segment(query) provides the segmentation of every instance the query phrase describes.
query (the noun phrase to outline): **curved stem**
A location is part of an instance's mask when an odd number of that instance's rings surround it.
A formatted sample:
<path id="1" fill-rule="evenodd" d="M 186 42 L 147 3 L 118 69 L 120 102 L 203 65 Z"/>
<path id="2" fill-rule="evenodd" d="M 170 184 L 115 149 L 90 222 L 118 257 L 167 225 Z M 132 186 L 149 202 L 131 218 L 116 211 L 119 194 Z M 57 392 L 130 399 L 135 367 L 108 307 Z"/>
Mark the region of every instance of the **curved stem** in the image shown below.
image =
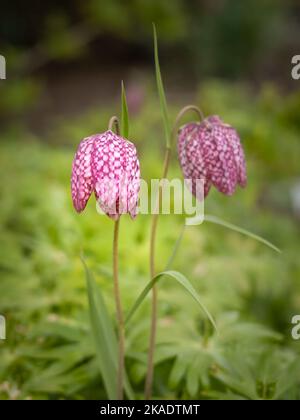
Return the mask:
<path id="1" fill-rule="evenodd" d="M 109 121 L 108 128 L 108 130 L 113 130 L 114 125 L 115 126 L 115 130 L 117 135 L 121 134 L 120 133 L 120 125 L 119 120 L 117 116 L 112 116 Z"/>
<path id="2" fill-rule="evenodd" d="M 158 296 L 157 285 L 154 285 L 152 289 L 151 319 L 150 337 L 149 342 L 148 359 L 147 372 L 145 384 L 145 399 L 151 399 L 152 390 L 154 367 L 154 356 L 156 340 L 157 322 L 157 306 Z M 155 264 L 155 252 L 156 236 L 159 212 L 160 211 L 156 211 L 152 218 L 152 223 L 150 237 L 150 273 L 151 279 L 156 275 Z M 172 129 L 170 137 L 170 146 L 172 144 L 177 132 L 181 118 L 189 111 L 194 111 L 200 120 L 204 120 L 204 116 L 201 110 L 197 107 L 193 105 L 187 105 L 179 111 Z M 163 169 L 162 179 L 167 178 L 171 154 L 171 146 L 170 147 L 166 147 Z M 161 200 L 162 191 L 160 187 L 156 206 L 156 210 L 159 210 L 159 207 Z"/>
<path id="3" fill-rule="evenodd" d="M 118 249 L 119 227 L 120 221 L 116 220 L 114 226 L 113 252 L 113 271 L 114 289 L 116 308 L 118 327 L 119 338 L 118 355 L 117 385 L 117 399 L 122 401 L 123 397 L 123 389 L 124 377 L 125 361 L 124 363 L 125 355 L 125 342 L 124 325 L 124 321 L 120 294 L 118 274 Z"/>
<path id="4" fill-rule="evenodd" d="M 177 115 L 177 116 L 174 123 L 171 135 L 173 140 L 175 136 L 177 133 L 178 126 L 182 117 L 187 113 L 187 112 L 192 111 L 196 113 L 198 118 L 200 121 L 205 119 L 204 115 L 201 109 L 198 107 L 194 105 L 187 105 L 181 109 Z"/>

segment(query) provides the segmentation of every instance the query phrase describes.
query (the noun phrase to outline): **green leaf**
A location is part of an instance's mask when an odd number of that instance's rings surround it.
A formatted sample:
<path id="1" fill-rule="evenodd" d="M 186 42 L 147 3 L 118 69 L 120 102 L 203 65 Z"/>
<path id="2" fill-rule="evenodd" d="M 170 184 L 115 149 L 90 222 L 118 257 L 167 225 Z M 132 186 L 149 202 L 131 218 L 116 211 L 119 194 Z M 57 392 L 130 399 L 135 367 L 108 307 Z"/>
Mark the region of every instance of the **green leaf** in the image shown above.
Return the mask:
<path id="1" fill-rule="evenodd" d="M 215 216 L 211 215 L 204 215 L 204 221 L 205 221 L 219 225 L 227 228 L 247 236 L 265 245 L 279 253 L 282 251 L 273 244 L 267 240 L 243 228 L 237 226 L 231 223 L 225 221 Z M 176 256 L 184 235 L 186 227 L 186 225 L 183 225 L 182 229 L 179 236 L 176 241 L 166 266 L 166 271 L 170 269 Z"/>
<path id="2" fill-rule="evenodd" d="M 185 290 L 189 292 L 189 293 L 198 304 L 206 315 L 217 332 L 217 327 L 213 318 L 200 299 L 199 296 L 194 288 L 187 278 L 182 274 L 176 271 L 165 271 L 156 275 L 146 286 L 134 304 L 128 315 L 127 314 L 126 322 L 127 324 L 134 314 L 146 297 L 155 284 L 157 283 L 159 279 L 166 276 L 175 279 Z"/>
<path id="3" fill-rule="evenodd" d="M 170 140 L 170 134 L 171 134 L 169 118 L 167 107 L 167 103 L 161 74 L 159 61 L 158 50 L 158 44 L 156 27 L 154 23 L 153 24 L 154 47 L 154 53 L 155 67 L 157 87 L 160 101 L 160 105 L 163 119 L 165 133 L 166 139 L 166 145 L 169 149 L 171 145 Z"/>
<path id="4" fill-rule="evenodd" d="M 121 135 L 126 138 L 128 138 L 129 134 L 129 118 L 127 102 L 126 98 L 126 94 L 124 84 L 122 80 L 121 91 L 122 89 L 121 96 L 121 106 L 122 104 L 121 113 Z"/>
<path id="5" fill-rule="evenodd" d="M 93 336 L 96 348 L 96 352 L 104 385 L 109 399 L 116 399 L 117 381 L 116 383 L 117 373 L 117 362 L 118 356 L 117 343 L 117 339 L 111 318 L 110 317 L 100 290 L 97 286 L 92 274 L 88 268 L 83 258 L 82 261 L 85 269 L 87 285 L 89 305 L 91 323 Z M 130 399 L 134 399 L 133 393 L 128 380 L 126 376 L 124 387 L 127 394 Z"/>
<path id="6" fill-rule="evenodd" d="M 172 266 L 175 259 L 177 253 L 181 244 L 185 231 L 186 226 L 184 225 L 183 225 L 179 236 L 176 241 L 171 254 L 169 258 L 166 266 L 164 271 L 166 271 L 170 270 Z"/>
<path id="7" fill-rule="evenodd" d="M 180 382 L 182 380 L 186 373 L 188 362 L 186 359 L 186 355 L 179 354 L 176 359 L 172 368 L 169 379 L 169 385 L 172 389 L 176 389 Z"/>
<path id="8" fill-rule="evenodd" d="M 270 242 L 263 238 L 245 229 L 225 221 L 215 216 L 211 215 L 205 215 L 205 221 L 219 225 L 220 225 L 227 228 L 247 236 L 257 241 L 262 243 L 272 249 L 279 253 L 282 251 Z"/>
<path id="9" fill-rule="evenodd" d="M 197 357 L 193 364 L 190 365 L 188 370 L 187 372 L 187 376 L 186 380 L 187 390 L 190 396 L 193 397 L 197 394 L 199 387 L 199 368 L 198 366 L 199 360 Z"/>
<path id="10" fill-rule="evenodd" d="M 116 365 L 117 355 L 117 340 L 113 328 L 113 326 L 108 313 L 102 295 L 97 288 L 92 274 L 83 260 L 82 260 L 85 270 L 89 303 L 90 317 L 93 336 L 95 343 L 98 360 L 103 380 L 109 399 L 116 399 L 117 381 L 116 383 L 117 373 Z"/>
<path id="11" fill-rule="evenodd" d="M 295 386 L 295 385 L 299 383 L 300 371 L 300 366 L 299 357 L 295 360 L 290 362 L 282 371 L 282 372 L 279 376 L 277 381 L 276 392 L 274 398 L 278 399 L 291 388 Z"/>
<path id="12" fill-rule="evenodd" d="M 214 400 L 230 400 L 228 401 L 237 400 L 247 400 L 246 398 L 234 393 L 230 391 L 225 392 L 215 391 L 206 391 L 201 394 L 205 397 L 207 397 Z"/>

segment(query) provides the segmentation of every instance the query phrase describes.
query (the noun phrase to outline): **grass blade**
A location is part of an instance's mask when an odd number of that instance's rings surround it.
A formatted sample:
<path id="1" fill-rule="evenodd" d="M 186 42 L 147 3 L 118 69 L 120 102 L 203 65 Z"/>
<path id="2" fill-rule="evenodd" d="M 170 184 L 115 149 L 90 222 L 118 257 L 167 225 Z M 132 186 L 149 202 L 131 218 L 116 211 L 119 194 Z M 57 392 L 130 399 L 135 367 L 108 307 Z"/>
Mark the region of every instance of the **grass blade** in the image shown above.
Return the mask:
<path id="1" fill-rule="evenodd" d="M 114 327 L 100 290 L 97 285 L 91 272 L 88 268 L 83 258 L 82 259 L 86 276 L 90 315 L 93 336 L 95 344 L 97 357 L 104 385 L 109 399 L 114 400 L 117 396 L 116 392 L 117 388 L 116 377 L 117 379 L 117 339 Z M 124 387 L 128 398 L 134 399 L 134 395 L 126 375 Z"/>
<path id="2" fill-rule="evenodd" d="M 160 68 L 158 50 L 158 44 L 156 27 L 154 23 L 153 24 L 154 47 L 154 52 L 155 68 L 157 87 L 160 101 L 160 105 L 163 119 L 165 133 L 166 139 L 166 144 L 169 149 L 170 145 L 170 134 L 171 134 L 169 118 L 167 107 L 167 103 L 164 89 L 163 84 Z"/>
<path id="3" fill-rule="evenodd" d="M 245 229 L 225 221 L 215 216 L 211 215 L 205 215 L 205 216 L 204 220 L 208 222 L 216 224 L 237 232 L 247 236 L 257 241 L 262 243 L 272 249 L 279 253 L 282 251 L 273 244 L 267 240 Z"/>
<path id="4" fill-rule="evenodd" d="M 128 323 L 134 314 L 146 297 L 155 284 L 159 281 L 160 278 L 165 277 L 170 277 L 176 280 L 193 298 L 198 304 L 206 315 L 217 332 L 217 327 L 215 322 L 213 318 L 207 309 L 201 301 L 198 294 L 192 285 L 186 277 L 182 274 L 176 271 L 165 271 L 156 275 L 146 286 L 134 304 L 128 315 L 127 314 L 126 323 Z"/>
<path id="5" fill-rule="evenodd" d="M 186 226 L 185 223 L 182 227 L 180 234 L 176 241 L 171 254 L 169 258 L 166 266 L 164 271 L 166 271 L 170 270 L 172 266 L 175 259 L 177 253 L 181 244 L 185 231 Z"/>
<path id="6" fill-rule="evenodd" d="M 121 135 L 126 138 L 128 138 L 129 134 L 129 118 L 128 107 L 127 102 L 125 89 L 123 81 L 122 80 L 121 91 Z"/>
<path id="7" fill-rule="evenodd" d="M 117 374 L 116 365 L 117 355 L 116 351 L 117 347 L 117 342 L 113 327 L 102 296 L 97 289 L 94 279 L 84 260 L 82 260 L 84 265 L 86 276 L 87 286 L 89 305 L 91 326 L 96 349 L 97 356 L 104 385 L 108 395 L 109 399 L 116 399 L 116 392 L 117 386 L 116 382 Z"/>
<path id="8" fill-rule="evenodd" d="M 281 253 L 281 250 L 273 244 L 267 240 L 243 228 L 237 226 L 231 223 L 225 221 L 215 216 L 211 215 L 205 215 L 204 220 L 205 221 L 219 225 L 249 237 L 267 246 L 276 252 Z M 181 232 L 173 248 L 173 250 L 166 267 L 166 271 L 170 269 L 172 265 L 182 241 L 186 226 L 184 224 Z"/>

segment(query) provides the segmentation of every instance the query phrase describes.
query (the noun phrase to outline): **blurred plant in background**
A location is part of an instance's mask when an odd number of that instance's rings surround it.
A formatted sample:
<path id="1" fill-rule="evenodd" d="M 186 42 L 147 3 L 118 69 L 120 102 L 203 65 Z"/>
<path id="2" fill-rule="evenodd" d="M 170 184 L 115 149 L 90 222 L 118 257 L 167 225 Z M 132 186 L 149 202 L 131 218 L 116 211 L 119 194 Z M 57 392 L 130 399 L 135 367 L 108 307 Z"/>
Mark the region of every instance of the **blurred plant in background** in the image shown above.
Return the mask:
<path id="1" fill-rule="evenodd" d="M 162 283 L 159 332 L 156 366 L 155 396 L 174 398 L 299 398 L 299 345 L 290 338 L 290 320 L 299 309 L 300 296 L 299 279 L 299 217 L 292 210 L 289 189 L 298 169 L 292 156 L 299 154 L 300 143 L 296 141 L 300 129 L 289 122 L 293 120 L 291 104 L 296 94 L 281 99 L 280 111 L 273 101 L 267 105 L 266 90 L 255 100 L 245 89 L 241 95 L 231 95 L 236 86 L 213 81 L 199 92 L 207 113 L 219 90 L 218 112 L 238 127 L 247 149 L 249 177 L 251 181 L 247 189 L 230 199 L 230 204 L 216 193 L 212 192 L 205 210 L 240 224 L 272 240 L 284 250 L 281 258 L 251 240 L 207 224 L 188 229 L 174 267 L 187 273 L 208 308 L 216 315 L 221 337 L 217 339 L 211 328 L 187 296 L 171 282 Z M 65 122 L 53 135 L 53 144 L 43 144 L 28 134 L 20 134 L 13 130 L 2 136 L 1 157 L 1 197 L 1 235 L 2 239 L 0 297 L 0 312 L 7 316 L 8 340 L 0 343 L 1 358 L 0 367 L 1 398 L 105 398 L 91 340 L 82 268 L 78 256 L 83 243 L 89 261 L 111 311 L 114 307 L 111 294 L 110 250 L 106 243 L 111 227 L 104 217 L 99 220 L 99 232 L 95 230 L 94 205 L 89 205 L 84 218 L 77 219 L 72 212 L 68 186 L 69 170 L 74 148 L 58 146 L 70 139 L 69 146 L 76 142 L 82 131 L 93 132 L 99 122 L 105 126 L 106 114 L 97 109 L 75 121 Z M 148 224 L 143 215 L 134 224 L 123 223 L 120 247 L 122 276 L 132 280 L 123 283 L 124 306 L 127 311 L 147 282 Z M 149 95 L 139 117 L 132 120 L 132 131 L 145 141 L 139 145 L 145 175 L 150 178 L 160 174 L 159 149 L 151 145 L 160 143 L 155 134 L 160 122 L 156 110 L 156 100 Z M 147 344 L 149 307 L 149 300 L 135 316 L 134 328 L 130 328 L 127 341 L 127 368 L 134 387 L 142 393 L 146 366 L 145 353 Z M 158 241 L 159 268 L 163 269 L 176 239 L 178 228 L 183 221 L 177 216 L 164 219 Z M 128 235 L 132 238 L 135 253 L 127 254 L 126 249 Z M 278 139 L 270 138 L 269 127 L 275 127 Z M 179 166 L 174 161 L 170 174 L 179 174 Z M 286 154 L 290 165 L 282 165 L 282 153 Z M 265 153 L 257 145 L 264 145 L 269 153 Z M 281 138 L 290 148 L 283 148 Z M 154 130 L 145 129 L 150 124 Z M 246 221 L 245 214 L 252 214 Z"/>
<path id="2" fill-rule="evenodd" d="M 15 81 L 8 84 L 1 84 L 1 95 L 0 104 L 1 116 L 26 114 L 31 106 L 33 110 L 37 100 L 44 101 L 43 89 L 39 89 L 51 76 L 55 78 L 57 69 L 64 69 L 76 66 L 96 66 L 99 72 L 112 67 L 121 68 L 138 65 L 150 66 L 152 58 L 151 23 L 155 21 L 160 30 L 162 59 L 162 65 L 167 65 L 169 73 L 174 74 L 174 79 L 184 86 L 191 79 L 196 80 L 206 76 L 246 79 L 256 83 L 266 78 L 290 84 L 289 71 L 290 58 L 297 51 L 300 32 L 298 17 L 299 5 L 296 0 L 285 2 L 278 0 L 218 0 L 211 1 L 187 0 L 153 0 L 149 3 L 142 0 L 130 0 L 125 3 L 121 0 L 73 2 L 67 1 L 58 2 L 48 1 L 38 4 L 32 0 L 24 4 L 20 4 L 16 15 L 14 3 L 7 3 L 1 7 L 0 51 L 7 58 L 9 77 Z M 179 71 L 178 65 L 179 59 L 182 64 Z"/>
<path id="3" fill-rule="evenodd" d="M 154 397 L 193 398 L 300 399 L 299 342 L 291 339 L 291 318 L 300 311 L 299 219 L 299 171 L 300 101 L 299 84 L 290 77 L 290 58 L 297 52 L 300 29 L 298 1 L 232 0 L 206 1 L 145 1 L 136 0 L 99 2 L 91 0 L 84 2 L 28 2 L 20 4 L 17 13 L 12 2 L 1 6 L 0 53 L 7 58 L 7 80 L 0 82 L 0 150 L 1 194 L 0 311 L 7 319 L 7 341 L 0 341 L 0 399 L 47 398 L 106 398 L 90 332 L 82 265 L 78 256 L 83 245 L 87 260 L 103 292 L 109 311 L 113 313 L 111 258 L 107 240 L 111 233 L 111 224 L 103 218 L 99 219 L 99 230 L 95 229 L 95 209 L 90 202 L 84 218 L 78 219 L 72 211 L 68 188 L 74 147 L 86 134 L 105 130 L 108 118 L 115 108 L 114 99 L 119 89 L 120 74 L 125 72 L 133 93 L 127 89 L 132 132 L 140 152 L 144 179 L 160 177 L 161 145 L 161 117 L 148 67 L 152 62 L 151 21 L 157 22 L 161 39 L 161 63 L 170 75 L 167 91 L 172 119 L 188 97 L 202 107 L 205 114 L 217 113 L 239 130 L 247 155 L 249 186 L 227 201 L 212 190 L 205 211 L 238 224 L 271 240 L 284 251 L 280 257 L 252 240 L 207 223 L 187 229 L 180 252 L 174 262 L 174 269 L 185 272 L 208 308 L 216 316 L 221 338 L 217 338 L 211 327 L 186 295 L 171 282 L 162 283 Z M 120 242 L 120 268 L 122 277 L 132 279 L 121 286 L 125 310 L 129 309 L 149 279 L 147 271 L 149 220 L 143 215 L 133 225 L 124 220 Z M 146 365 L 150 300 L 135 314 L 134 325 L 128 334 L 126 367 L 138 398 L 142 396 Z M 179 216 L 163 219 L 158 240 L 158 270 L 164 269 L 182 222 Z M 169 176 L 179 176 L 180 169 L 174 158 Z M 135 253 L 125 252 L 130 235 Z M 198 83 L 198 90 L 191 89 L 191 82 Z"/>

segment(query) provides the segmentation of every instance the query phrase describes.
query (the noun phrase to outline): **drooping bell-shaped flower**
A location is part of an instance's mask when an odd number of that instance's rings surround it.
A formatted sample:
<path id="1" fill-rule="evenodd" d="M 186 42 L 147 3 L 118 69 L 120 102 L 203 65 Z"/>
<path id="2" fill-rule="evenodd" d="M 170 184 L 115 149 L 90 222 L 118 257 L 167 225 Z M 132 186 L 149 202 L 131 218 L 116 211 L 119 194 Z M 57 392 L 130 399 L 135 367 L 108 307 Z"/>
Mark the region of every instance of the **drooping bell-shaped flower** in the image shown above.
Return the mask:
<path id="1" fill-rule="evenodd" d="M 118 220 L 121 214 L 128 213 L 134 218 L 137 212 L 137 205 L 140 186 L 140 171 L 139 162 L 134 144 L 109 130 L 101 134 L 96 134 L 82 140 L 74 157 L 72 168 L 71 186 L 73 205 L 77 212 L 82 212 L 85 208 L 88 200 L 93 192 L 102 210 L 110 217 L 114 220 Z"/>
<path id="2" fill-rule="evenodd" d="M 183 174 L 192 193 L 200 200 L 207 196 L 212 185 L 216 187 L 219 191 L 227 195 L 232 195 L 235 191 L 237 184 L 245 188 L 247 181 L 245 159 L 239 136 L 235 129 L 229 125 L 224 123 L 218 116 L 210 116 L 200 123 L 188 123 L 179 131 L 178 142 L 178 149 L 179 159 Z M 196 189 L 197 180 L 202 180 L 204 189 L 200 190 Z"/>

